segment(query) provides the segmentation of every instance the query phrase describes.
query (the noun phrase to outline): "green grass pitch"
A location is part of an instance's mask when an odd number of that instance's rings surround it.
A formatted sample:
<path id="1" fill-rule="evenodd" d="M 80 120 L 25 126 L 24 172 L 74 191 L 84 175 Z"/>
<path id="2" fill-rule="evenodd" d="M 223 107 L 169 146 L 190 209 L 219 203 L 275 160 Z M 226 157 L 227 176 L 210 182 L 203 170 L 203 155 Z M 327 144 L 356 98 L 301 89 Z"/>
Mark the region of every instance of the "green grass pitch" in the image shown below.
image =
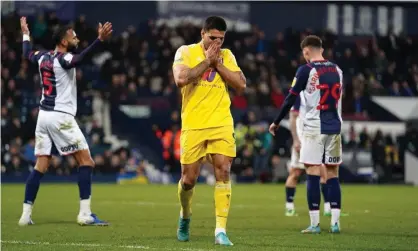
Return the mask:
<path id="1" fill-rule="evenodd" d="M 343 186 L 343 211 L 349 213 L 349 217 L 341 217 L 342 233 L 338 235 L 328 234 L 329 218 L 320 216 L 323 233 L 319 235 L 303 235 L 299 232 L 309 224 L 306 202 L 306 188 L 302 184 L 298 187 L 296 195 L 296 207 L 299 217 L 284 217 L 284 185 L 233 185 L 232 204 L 228 225 L 228 233 L 235 246 L 231 247 L 214 246 L 214 218 L 213 187 L 202 185 L 197 186 L 193 202 L 193 211 L 190 242 L 181 243 L 176 240 L 176 230 L 179 211 L 176 186 L 142 185 L 125 185 L 97 184 L 93 186 L 93 211 L 102 218 L 111 222 L 111 227 L 81 227 L 76 224 L 76 218 L 78 211 L 78 189 L 76 184 L 41 185 L 33 215 L 36 225 L 21 228 L 16 224 L 21 213 L 24 185 L 2 185 L 1 193 L 1 234 L 2 250 L 24 251 L 33 250 L 45 251 L 60 250 L 80 250 L 84 251 L 99 250 L 115 251 L 122 250 L 202 251 L 231 249 L 239 251 L 296 250 L 343 251 L 418 250 L 418 188 L 403 186 L 361 186 L 347 185 Z"/>

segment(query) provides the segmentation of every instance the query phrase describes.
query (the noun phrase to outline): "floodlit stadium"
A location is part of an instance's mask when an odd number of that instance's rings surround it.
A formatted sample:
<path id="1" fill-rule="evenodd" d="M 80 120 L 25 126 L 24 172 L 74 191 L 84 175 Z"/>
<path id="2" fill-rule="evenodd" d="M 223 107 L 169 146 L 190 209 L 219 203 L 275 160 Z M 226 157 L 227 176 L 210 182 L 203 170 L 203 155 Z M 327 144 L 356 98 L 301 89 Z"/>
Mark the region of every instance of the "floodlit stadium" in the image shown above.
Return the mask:
<path id="1" fill-rule="evenodd" d="M 397 2 L 304 3 L 300 2 L 64 2 L 8 1 L 1 3 L 1 246 L 2 250 L 181 250 L 198 251 L 217 250 L 223 244 L 234 250 L 418 250 L 418 68 L 418 7 L 415 3 Z M 321 164 L 311 162 L 306 146 L 312 119 L 320 120 L 318 135 L 338 135 L 336 151 L 321 150 Z M 323 127 L 335 114 L 338 133 L 324 133 Z M 309 94 L 318 93 L 318 112 L 309 113 Z M 339 78 L 337 85 L 324 84 L 335 77 Z M 321 174 L 311 170 L 321 166 Z"/>

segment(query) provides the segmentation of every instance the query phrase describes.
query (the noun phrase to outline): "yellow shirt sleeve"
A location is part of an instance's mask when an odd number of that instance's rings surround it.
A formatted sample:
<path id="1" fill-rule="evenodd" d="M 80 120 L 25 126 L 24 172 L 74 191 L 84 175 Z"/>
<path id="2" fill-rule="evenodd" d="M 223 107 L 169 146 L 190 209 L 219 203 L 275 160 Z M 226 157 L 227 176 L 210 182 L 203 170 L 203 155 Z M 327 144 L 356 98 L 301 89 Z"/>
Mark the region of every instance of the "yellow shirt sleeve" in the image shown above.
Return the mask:
<path id="1" fill-rule="evenodd" d="M 177 50 L 174 58 L 173 67 L 177 65 L 184 65 L 190 68 L 191 66 L 190 54 L 189 49 L 186 45 L 182 46 Z"/>
<path id="2" fill-rule="evenodd" d="M 224 52 L 224 66 L 231 71 L 236 72 L 237 72 L 241 71 L 240 67 L 237 64 L 235 57 L 232 52 L 228 49 L 225 49 Z"/>

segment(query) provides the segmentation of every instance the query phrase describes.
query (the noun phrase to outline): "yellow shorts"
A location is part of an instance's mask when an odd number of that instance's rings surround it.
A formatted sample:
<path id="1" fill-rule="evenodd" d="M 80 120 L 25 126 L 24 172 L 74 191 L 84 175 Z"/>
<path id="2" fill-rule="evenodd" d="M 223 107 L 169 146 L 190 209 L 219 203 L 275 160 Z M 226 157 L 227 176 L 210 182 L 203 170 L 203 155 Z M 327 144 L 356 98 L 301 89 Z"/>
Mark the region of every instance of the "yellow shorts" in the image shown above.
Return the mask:
<path id="1" fill-rule="evenodd" d="M 236 157 L 236 147 L 234 135 L 234 130 L 233 126 L 222 126 L 224 127 L 219 127 L 203 129 L 182 130 L 180 139 L 181 149 L 181 157 L 180 162 L 183 164 L 190 164 L 194 163 L 208 154 L 221 154 L 230 157 Z"/>

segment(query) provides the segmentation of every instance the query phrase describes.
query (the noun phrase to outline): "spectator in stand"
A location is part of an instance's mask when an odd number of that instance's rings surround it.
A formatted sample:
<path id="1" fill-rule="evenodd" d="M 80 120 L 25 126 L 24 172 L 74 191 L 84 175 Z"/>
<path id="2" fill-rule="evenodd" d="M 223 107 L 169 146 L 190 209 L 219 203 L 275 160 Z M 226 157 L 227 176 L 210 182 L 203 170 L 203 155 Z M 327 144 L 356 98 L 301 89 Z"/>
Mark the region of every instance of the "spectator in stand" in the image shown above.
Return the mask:
<path id="1" fill-rule="evenodd" d="M 40 39 L 44 36 L 47 31 L 48 26 L 47 25 L 45 21 L 45 17 L 44 14 L 39 14 L 41 15 L 38 15 L 33 27 L 32 32 L 33 38 L 34 36 L 35 41 L 40 41 L 37 39 Z"/>
<path id="2" fill-rule="evenodd" d="M 407 81 L 403 81 L 402 84 L 402 96 L 405 96 L 410 97 L 415 96 L 414 92 L 413 91 L 409 85 Z"/>
<path id="3" fill-rule="evenodd" d="M 372 142 L 372 159 L 374 167 L 375 170 L 384 169 L 385 167 L 385 140 L 383 134 L 381 130 L 378 130 L 376 133 L 374 138 Z"/>
<path id="4" fill-rule="evenodd" d="M 418 72 L 413 75 L 413 79 L 412 84 L 411 84 L 415 94 L 415 96 L 418 96 Z"/>
<path id="5" fill-rule="evenodd" d="M 388 89 L 392 84 L 395 80 L 396 78 L 395 74 L 396 64 L 395 62 L 391 62 L 388 67 L 386 71 L 386 72 L 383 73 L 382 79 L 382 83 L 384 87 Z"/>
<path id="6" fill-rule="evenodd" d="M 357 137 L 353 123 L 352 125 L 351 123 L 348 135 L 349 139 L 348 138 L 348 143 L 346 145 L 347 147 L 352 148 L 356 147 L 357 145 Z"/>
<path id="7" fill-rule="evenodd" d="M 280 108 L 283 103 L 285 99 L 285 95 L 284 94 L 281 86 L 279 81 L 276 76 L 272 76 L 271 79 L 271 89 L 272 87 L 271 96 L 271 100 L 274 107 L 279 108 Z"/>
<path id="8" fill-rule="evenodd" d="M 391 86 L 389 90 L 390 95 L 393 96 L 402 96 L 401 89 L 400 91 L 400 86 L 398 81 L 394 81 Z"/>
<path id="9" fill-rule="evenodd" d="M 180 128 L 178 124 L 172 124 L 170 129 L 165 131 L 161 139 L 163 147 L 163 157 L 165 161 L 165 170 L 171 173 L 176 173 L 180 172 L 181 168 L 180 159 L 180 140 L 181 132 Z"/>
<path id="10" fill-rule="evenodd" d="M 25 160 L 26 161 L 32 165 L 35 165 L 36 159 L 36 157 L 34 153 L 35 147 L 35 141 L 32 137 L 24 147 L 23 152 L 23 157 Z"/>
<path id="11" fill-rule="evenodd" d="M 15 176 L 21 176 L 24 172 L 27 167 L 27 164 L 18 156 L 16 155 L 12 157 L 11 161 L 6 167 L 6 172 L 7 174 L 11 174 Z"/>
<path id="12" fill-rule="evenodd" d="M 248 105 L 247 100 L 243 93 L 239 93 L 235 94 L 235 93 L 231 91 L 230 93 L 231 103 L 233 108 L 244 110 L 248 108 Z"/>
<path id="13" fill-rule="evenodd" d="M 349 76 L 354 76 L 358 71 L 358 66 L 354 57 L 353 56 L 352 51 L 350 48 L 346 48 L 344 52 L 344 55 L 337 60 L 338 65 L 340 65 L 342 70 L 343 68 L 344 70 L 344 74 L 348 75 Z"/>
<path id="14" fill-rule="evenodd" d="M 355 92 L 354 90 L 354 98 L 353 102 L 354 108 L 354 113 L 359 116 L 362 116 L 367 117 L 367 113 L 368 99 L 362 94 L 360 90 L 356 90 Z"/>
<path id="15" fill-rule="evenodd" d="M 258 174 L 268 172 L 270 172 L 268 164 L 272 151 L 272 143 L 273 139 L 271 134 L 268 131 L 268 124 L 266 123 L 261 123 L 256 126 L 256 150 L 254 158 L 254 165 L 255 173 Z"/>
<path id="16" fill-rule="evenodd" d="M 359 137 L 359 147 L 363 149 L 369 149 L 370 145 L 370 139 L 367 131 L 367 127 L 364 127 L 362 131 L 360 132 Z"/>
<path id="17" fill-rule="evenodd" d="M 231 170 L 234 174 L 248 178 L 252 178 L 254 176 L 254 172 L 253 168 L 254 166 L 253 149 L 250 145 L 246 145 L 244 148 L 239 151 L 237 151 L 237 156 L 238 157 L 234 158 Z"/>

